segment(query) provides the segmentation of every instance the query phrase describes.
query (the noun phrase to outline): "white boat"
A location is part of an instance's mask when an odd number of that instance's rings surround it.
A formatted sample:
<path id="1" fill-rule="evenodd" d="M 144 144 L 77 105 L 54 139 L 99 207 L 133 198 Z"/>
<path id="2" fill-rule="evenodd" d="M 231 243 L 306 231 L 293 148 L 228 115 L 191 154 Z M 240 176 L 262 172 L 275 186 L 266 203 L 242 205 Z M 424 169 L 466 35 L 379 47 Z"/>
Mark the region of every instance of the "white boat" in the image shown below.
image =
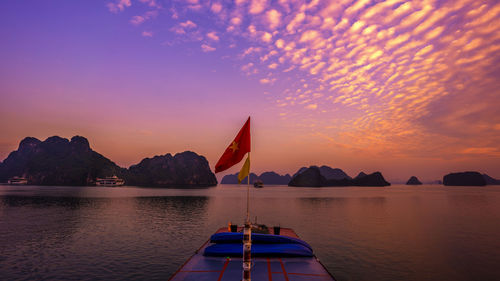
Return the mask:
<path id="1" fill-rule="evenodd" d="M 118 176 L 113 176 L 111 177 L 101 178 L 97 178 L 96 181 L 96 185 L 99 186 L 106 186 L 110 187 L 117 186 L 123 186 L 125 182 L 124 181 L 124 180 L 117 177 Z"/>
<path id="2" fill-rule="evenodd" d="M 253 184 L 255 188 L 263 188 L 263 182 L 260 180 L 255 180 Z"/>
<path id="3" fill-rule="evenodd" d="M 25 185 L 29 182 L 28 181 L 26 178 L 20 177 L 18 177 L 16 176 L 8 180 L 8 184 L 15 185 Z"/>

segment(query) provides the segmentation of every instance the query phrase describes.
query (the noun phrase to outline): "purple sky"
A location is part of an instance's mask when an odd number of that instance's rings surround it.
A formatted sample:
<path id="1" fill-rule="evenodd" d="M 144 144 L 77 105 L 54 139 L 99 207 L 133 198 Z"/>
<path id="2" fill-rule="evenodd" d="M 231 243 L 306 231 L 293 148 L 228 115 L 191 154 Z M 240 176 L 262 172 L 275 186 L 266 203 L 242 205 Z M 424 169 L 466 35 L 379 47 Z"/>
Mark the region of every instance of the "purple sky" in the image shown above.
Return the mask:
<path id="1" fill-rule="evenodd" d="M 258 173 L 268 170 L 291 174 L 302 166 L 316 164 L 342 168 L 351 175 L 379 170 L 390 179 L 406 179 L 413 174 L 424 179 L 436 179 L 451 171 L 478 170 L 500 178 L 500 4 L 496 1 L 351 1 L 266 1 L 262 0 L 206 1 L 115 0 L 111 1 L 22 1 L 6 0 L 0 2 L 0 159 L 4 159 L 26 135 L 44 139 L 53 135 L 70 137 L 76 134 L 86 136 L 94 149 L 125 167 L 154 155 L 192 150 L 207 157 L 212 167 L 250 114 L 252 118 L 253 149 L 252 170 Z M 239 166 L 227 172 L 238 172 Z"/>

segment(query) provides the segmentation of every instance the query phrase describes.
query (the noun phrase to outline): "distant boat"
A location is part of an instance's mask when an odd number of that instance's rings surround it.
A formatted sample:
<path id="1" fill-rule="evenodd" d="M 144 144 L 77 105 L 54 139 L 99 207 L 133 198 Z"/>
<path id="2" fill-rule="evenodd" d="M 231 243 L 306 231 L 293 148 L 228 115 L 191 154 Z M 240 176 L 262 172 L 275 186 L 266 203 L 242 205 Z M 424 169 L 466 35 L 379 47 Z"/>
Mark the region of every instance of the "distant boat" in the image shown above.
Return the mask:
<path id="1" fill-rule="evenodd" d="M 8 180 L 8 184 L 13 185 L 27 185 L 28 181 L 26 178 L 16 176 Z"/>
<path id="2" fill-rule="evenodd" d="M 96 185 L 99 186 L 106 186 L 110 187 L 117 186 L 123 186 L 125 182 L 124 181 L 124 180 L 117 177 L 118 176 L 113 176 L 111 177 L 101 178 L 97 178 L 96 181 Z"/>
<path id="3" fill-rule="evenodd" d="M 253 184 L 255 188 L 263 188 L 263 182 L 260 180 L 255 180 Z"/>

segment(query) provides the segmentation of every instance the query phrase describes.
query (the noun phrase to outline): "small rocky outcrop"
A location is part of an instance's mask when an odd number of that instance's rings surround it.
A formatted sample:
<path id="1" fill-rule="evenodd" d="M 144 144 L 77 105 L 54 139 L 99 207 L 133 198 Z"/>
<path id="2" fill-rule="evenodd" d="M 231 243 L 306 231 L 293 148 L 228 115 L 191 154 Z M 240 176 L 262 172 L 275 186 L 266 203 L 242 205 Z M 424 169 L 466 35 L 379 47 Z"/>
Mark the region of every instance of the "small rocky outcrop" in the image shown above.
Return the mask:
<path id="1" fill-rule="evenodd" d="M 443 179 L 443 184 L 446 186 L 484 186 L 486 185 L 486 181 L 483 176 L 479 172 L 469 171 L 467 172 L 451 173 L 444 176 Z"/>
<path id="2" fill-rule="evenodd" d="M 357 186 L 375 186 L 379 187 L 386 186 L 390 186 L 391 184 L 384 179 L 383 175 L 379 172 L 374 172 L 374 173 L 367 175 L 359 177 L 359 176 L 352 180 L 352 185 Z"/>
<path id="3" fill-rule="evenodd" d="M 143 159 L 139 164 L 131 166 L 128 171 L 127 175 L 125 179 L 128 185 L 159 187 L 199 187 L 214 186 L 218 184 L 215 176 L 210 169 L 209 164 L 206 158 L 190 151 L 186 151 L 173 156 L 170 154 Z"/>
<path id="4" fill-rule="evenodd" d="M 234 173 L 236 174 L 230 174 L 223 177 L 221 181 L 221 184 L 238 184 L 238 177 L 239 173 Z M 252 183 L 260 178 L 254 173 L 250 173 L 250 183 L 254 184 Z M 248 180 L 246 176 L 242 181 L 241 184 L 247 184 Z"/>
<path id="5" fill-rule="evenodd" d="M 320 173 L 320 169 L 316 166 L 312 166 L 304 170 L 300 173 L 295 175 L 291 180 L 288 185 L 290 186 L 305 187 L 320 187 L 325 186 L 327 181 L 325 177 Z"/>
<path id="6" fill-rule="evenodd" d="M 406 185 L 422 185 L 422 181 L 421 183 L 418 178 L 414 176 L 412 176 L 406 183 Z"/>
<path id="7" fill-rule="evenodd" d="M 486 174 L 484 174 L 482 175 L 485 180 L 487 185 L 500 185 L 500 180 L 493 178 Z"/>

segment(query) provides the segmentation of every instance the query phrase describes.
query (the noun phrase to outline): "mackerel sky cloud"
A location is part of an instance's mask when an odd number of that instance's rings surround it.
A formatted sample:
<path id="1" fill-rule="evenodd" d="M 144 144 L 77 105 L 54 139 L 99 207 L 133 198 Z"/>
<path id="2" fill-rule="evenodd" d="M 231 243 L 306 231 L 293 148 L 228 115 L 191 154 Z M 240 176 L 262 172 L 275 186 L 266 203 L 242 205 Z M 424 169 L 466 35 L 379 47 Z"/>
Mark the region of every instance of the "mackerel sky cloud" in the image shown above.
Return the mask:
<path id="1" fill-rule="evenodd" d="M 52 135 L 70 137 L 75 134 L 86 135 L 98 151 L 125 167 L 151 155 L 192 150 L 206 156 L 211 163 L 217 160 L 227 141 L 250 114 L 253 119 L 253 167 L 257 173 L 269 170 L 292 173 L 301 166 L 325 164 L 345 169 L 350 174 L 380 170 L 390 178 L 411 176 L 413 171 L 424 178 L 434 179 L 448 172 L 460 170 L 481 170 L 500 178 L 500 26 L 500 5 L 499 1 L 453 0 L 389 1 L 369 0 L 232 0 L 131 0 L 79 1 L 69 6 L 64 0 L 40 1 L 23 0 L 0 2 L 0 35 L 3 39 L 0 49 L 0 89 L 2 97 L 0 118 L 13 121 L 0 125 L 0 160 L 17 147 L 19 140 L 29 135 L 43 139 Z M 123 136 L 119 142 L 114 140 L 114 135 Z"/>
<path id="2" fill-rule="evenodd" d="M 292 121 L 298 126 L 309 127 L 313 134 L 327 136 L 326 140 L 347 148 L 386 152 L 388 146 L 396 154 L 421 154 L 423 150 L 432 149 L 428 143 L 442 142 L 435 150 L 447 150 L 451 154 L 484 154 L 500 156 L 500 128 L 499 95 L 500 4 L 495 1 L 432 1 L 402 1 L 398 0 L 382 1 L 361 0 L 321 1 L 266 0 L 206 1 L 169 1 L 165 6 L 155 5 L 153 11 L 160 11 L 174 35 L 176 44 L 186 42 L 184 37 L 193 38 L 202 32 L 208 36 L 197 38 L 203 52 L 219 51 L 215 55 L 223 57 L 226 50 L 235 45 L 240 55 L 233 57 L 243 74 L 269 87 L 273 103 L 279 108 L 277 116 Z M 143 9 L 140 4 L 130 5 L 122 0 L 107 5 L 122 11 L 126 9 Z"/>

